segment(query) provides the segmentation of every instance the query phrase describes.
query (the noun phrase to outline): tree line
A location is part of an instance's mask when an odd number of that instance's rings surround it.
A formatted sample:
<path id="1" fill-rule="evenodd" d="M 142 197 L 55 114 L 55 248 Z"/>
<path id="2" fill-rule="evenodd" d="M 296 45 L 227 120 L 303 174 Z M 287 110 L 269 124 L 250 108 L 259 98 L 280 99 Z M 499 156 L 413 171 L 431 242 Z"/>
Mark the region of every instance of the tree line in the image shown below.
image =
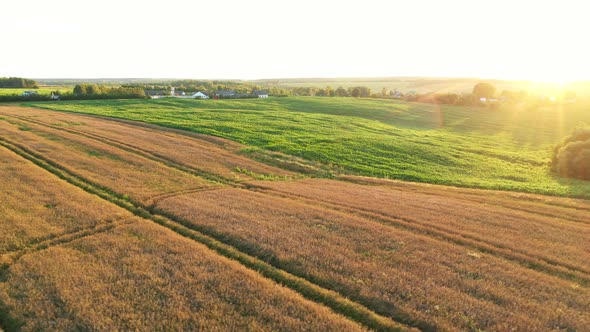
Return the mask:
<path id="1" fill-rule="evenodd" d="M 22 78 L 18 77 L 0 77 L 0 88 L 38 88 L 38 85 L 36 81 L 29 79 Z"/>
<path id="2" fill-rule="evenodd" d="M 127 86 L 114 87 L 106 85 L 92 84 L 77 84 L 73 90 L 73 95 L 78 97 L 81 99 L 84 97 L 105 97 L 103 99 L 123 98 L 145 98 L 145 93 L 143 88 L 135 87 L 125 87 Z M 93 98 L 98 99 L 100 98 Z"/>
<path id="3" fill-rule="evenodd" d="M 78 84 L 73 88 L 72 92 L 52 91 L 50 95 L 43 95 L 37 94 L 24 96 L 16 94 L 12 95 L 0 95 L 0 102 L 23 101 L 41 101 L 64 100 L 80 100 L 103 99 L 130 99 L 145 98 L 144 89 L 140 88 L 123 87 L 123 86 L 118 87 L 98 84 Z"/>
<path id="4" fill-rule="evenodd" d="M 291 95 L 290 90 L 279 87 L 265 87 L 260 85 L 248 83 L 240 81 L 223 81 L 215 80 L 211 81 L 197 80 L 190 80 L 180 80 L 163 82 L 145 83 L 135 83 L 122 85 L 123 87 L 132 88 L 138 88 L 146 90 L 157 90 L 167 92 L 169 92 L 173 86 L 175 91 L 196 92 L 198 91 L 210 94 L 218 90 L 232 90 L 239 94 L 248 94 L 255 90 L 263 90 L 267 91 L 274 96 L 284 96 Z"/>
<path id="5" fill-rule="evenodd" d="M 352 87 L 348 88 L 339 87 L 335 89 L 329 86 L 325 88 L 315 87 L 284 87 L 271 84 L 267 82 L 263 84 L 256 84 L 240 81 L 221 81 L 215 80 L 211 81 L 199 80 L 190 80 L 180 80 L 165 82 L 150 84 L 152 83 L 139 83 L 122 85 L 126 87 L 150 90 L 170 91 L 171 87 L 174 87 L 176 91 L 187 91 L 194 92 L 199 91 L 211 94 L 215 91 L 220 90 L 232 90 L 239 94 L 249 93 L 254 90 L 264 90 L 273 96 L 316 96 L 339 97 L 372 97 L 371 89 L 365 86 Z"/>

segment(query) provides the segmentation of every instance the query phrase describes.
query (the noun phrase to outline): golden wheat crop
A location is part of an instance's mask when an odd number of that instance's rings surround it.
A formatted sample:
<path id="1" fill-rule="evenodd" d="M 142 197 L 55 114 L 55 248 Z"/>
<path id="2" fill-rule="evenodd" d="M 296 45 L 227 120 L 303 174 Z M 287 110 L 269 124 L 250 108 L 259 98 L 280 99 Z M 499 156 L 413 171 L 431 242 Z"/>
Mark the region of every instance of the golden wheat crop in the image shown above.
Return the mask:
<path id="1" fill-rule="evenodd" d="M 576 206 L 568 208 L 545 204 L 537 204 L 534 210 L 524 211 L 518 207 L 527 196 L 522 194 L 509 202 L 504 202 L 502 206 L 491 205 L 488 192 L 472 190 L 470 195 L 448 195 L 449 187 L 443 190 L 439 187 L 430 186 L 430 193 L 415 190 L 425 186 L 412 186 L 406 184 L 404 188 L 393 188 L 389 186 L 363 186 L 354 184 L 323 180 L 306 180 L 293 182 L 259 183 L 259 185 L 277 192 L 308 199 L 315 202 L 322 201 L 341 208 L 371 215 L 390 217 L 394 223 L 396 219 L 402 219 L 416 224 L 428 226 L 454 236 L 474 239 L 488 246 L 497 247 L 528 256 L 534 259 L 539 258 L 590 274 L 590 240 L 590 210 L 582 211 Z M 546 216 L 544 211 L 553 211 L 557 209 L 566 217 Z M 552 198 L 567 205 L 570 200 L 562 198 Z"/>
<path id="2" fill-rule="evenodd" d="M 295 273 L 352 298 L 379 312 L 419 327 L 445 330 L 477 328 L 487 330 L 542 330 L 558 328 L 582 329 L 589 324 L 590 292 L 585 286 L 526 268 L 521 265 L 472 249 L 342 212 L 311 204 L 237 189 L 227 189 L 171 197 L 159 203 L 158 208 L 192 222 L 199 227 L 210 229 L 239 247 Z M 332 196 L 346 195 L 342 192 L 331 191 Z M 306 191 L 306 186 L 301 184 L 301 191 Z"/>
<path id="3" fill-rule="evenodd" d="M 100 142 L 54 129 L 41 127 L 37 125 L 14 121 L 0 121 L 0 128 L 5 138 L 66 168 L 72 172 L 122 195 L 126 195 L 138 201 L 145 201 L 154 196 L 176 191 L 189 190 L 211 186 L 212 184 L 195 176 Z"/>
<path id="4" fill-rule="evenodd" d="M 53 237 L 106 223 L 112 223 L 128 218 L 131 214 L 86 193 L 82 190 L 73 186 L 68 186 L 65 182 L 0 146 L 0 213 L 1 218 L 0 227 L 0 254 L 21 249 Z"/>
<path id="5" fill-rule="evenodd" d="M 216 254 L 203 246 L 147 221 L 121 227 L 22 257 L 8 269 L 5 282 L 0 283 L 0 299 L 9 310 L 12 326 L 24 331 L 43 330 L 208 330 L 232 330 L 273 331 L 282 330 L 339 331 L 357 331 L 363 328 L 326 308 L 304 299 L 299 295 L 270 281 L 232 261 Z"/>

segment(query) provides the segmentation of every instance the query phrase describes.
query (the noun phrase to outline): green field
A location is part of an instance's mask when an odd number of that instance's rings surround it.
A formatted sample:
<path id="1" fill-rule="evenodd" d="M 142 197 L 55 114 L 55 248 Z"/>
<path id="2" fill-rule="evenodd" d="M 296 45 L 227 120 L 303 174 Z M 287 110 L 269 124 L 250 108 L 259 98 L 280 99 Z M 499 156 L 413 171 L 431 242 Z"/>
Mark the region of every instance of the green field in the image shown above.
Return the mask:
<path id="1" fill-rule="evenodd" d="M 37 89 L 27 88 L 0 88 L 0 96 L 11 95 L 21 95 L 25 91 L 36 91 L 40 95 L 50 95 L 52 91 L 58 90 L 62 92 L 71 92 L 73 87 L 69 86 L 43 86 Z"/>
<path id="2" fill-rule="evenodd" d="M 285 153 L 323 164 L 335 173 L 361 175 L 440 184 L 590 198 L 590 183 L 560 178 L 550 173 L 548 165 L 552 147 L 573 128 L 583 122 L 590 123 L 590 106 L 580 104 L 532 109 L 514 107 L 500 110 L 472 107 L 455 107 L 372 99 L 293 97 L 262 100 L 183 100 L 177 99 L 139 100 L 79 101 L 52 103 L 29 103 L 28 105 L 56 110 L 95 114 L 134 120 L 228 138 L 252 146 L 243 153 L 253 153 L 259 148 Z"/>

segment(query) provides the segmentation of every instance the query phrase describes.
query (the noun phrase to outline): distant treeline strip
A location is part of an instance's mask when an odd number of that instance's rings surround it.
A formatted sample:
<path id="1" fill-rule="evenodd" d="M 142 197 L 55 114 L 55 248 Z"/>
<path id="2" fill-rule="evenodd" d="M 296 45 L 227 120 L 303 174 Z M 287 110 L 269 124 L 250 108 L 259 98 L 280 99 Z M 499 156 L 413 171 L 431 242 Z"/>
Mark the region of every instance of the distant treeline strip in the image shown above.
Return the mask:
<path id="1" fill-rule="evenodd" d="M 52 92 L 52 95 L 40 95 L 36 94 L 30 95 L 12 95 L 0 96 L 0 102 L 23 101 L 49 101 L 58 99 L 61 100 L 85 100 L 108 99 L 126 99 L 145 98 L 144 90 L 140 88 L 126 87 L 112 87 L 103 85 L 91 84 L 80 84 L 75 86 L 72 93 L 61 93 L 58 91 Z"/>
<path id="2" fill-rule="evenodd" d="M 137 87 L 113 87 L 104 85 L 92 84 L 79 84 L 74 87 L 73 92 L 74 95 L 79 96 L 99 95 L 106 96 L 119 96 L 123 95 L 128 96 L 133 96 L 137 98 L 144 98 L 145 96 L 144 89 Z"/>
<path id="3" fill-rule="evenodd" d="M 0 88 L 38 88 L 38 85 L 36 81 L 29 79 L 22 78 L 16 77 L 0 77 Z"/>

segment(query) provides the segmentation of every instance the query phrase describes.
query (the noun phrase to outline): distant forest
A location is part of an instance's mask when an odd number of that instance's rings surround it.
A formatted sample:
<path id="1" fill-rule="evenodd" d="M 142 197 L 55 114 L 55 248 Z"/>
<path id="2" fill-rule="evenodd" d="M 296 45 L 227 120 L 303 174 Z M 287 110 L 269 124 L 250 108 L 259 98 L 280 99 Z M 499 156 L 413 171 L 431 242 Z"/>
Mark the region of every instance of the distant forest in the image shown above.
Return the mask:
<path id="1" fill-rule="evenodd" d="M 0 88 L 38 88 L 38 85 L 36 81 L 29 79 L 22 78 L 16 77 L 0 77 Z"/>

